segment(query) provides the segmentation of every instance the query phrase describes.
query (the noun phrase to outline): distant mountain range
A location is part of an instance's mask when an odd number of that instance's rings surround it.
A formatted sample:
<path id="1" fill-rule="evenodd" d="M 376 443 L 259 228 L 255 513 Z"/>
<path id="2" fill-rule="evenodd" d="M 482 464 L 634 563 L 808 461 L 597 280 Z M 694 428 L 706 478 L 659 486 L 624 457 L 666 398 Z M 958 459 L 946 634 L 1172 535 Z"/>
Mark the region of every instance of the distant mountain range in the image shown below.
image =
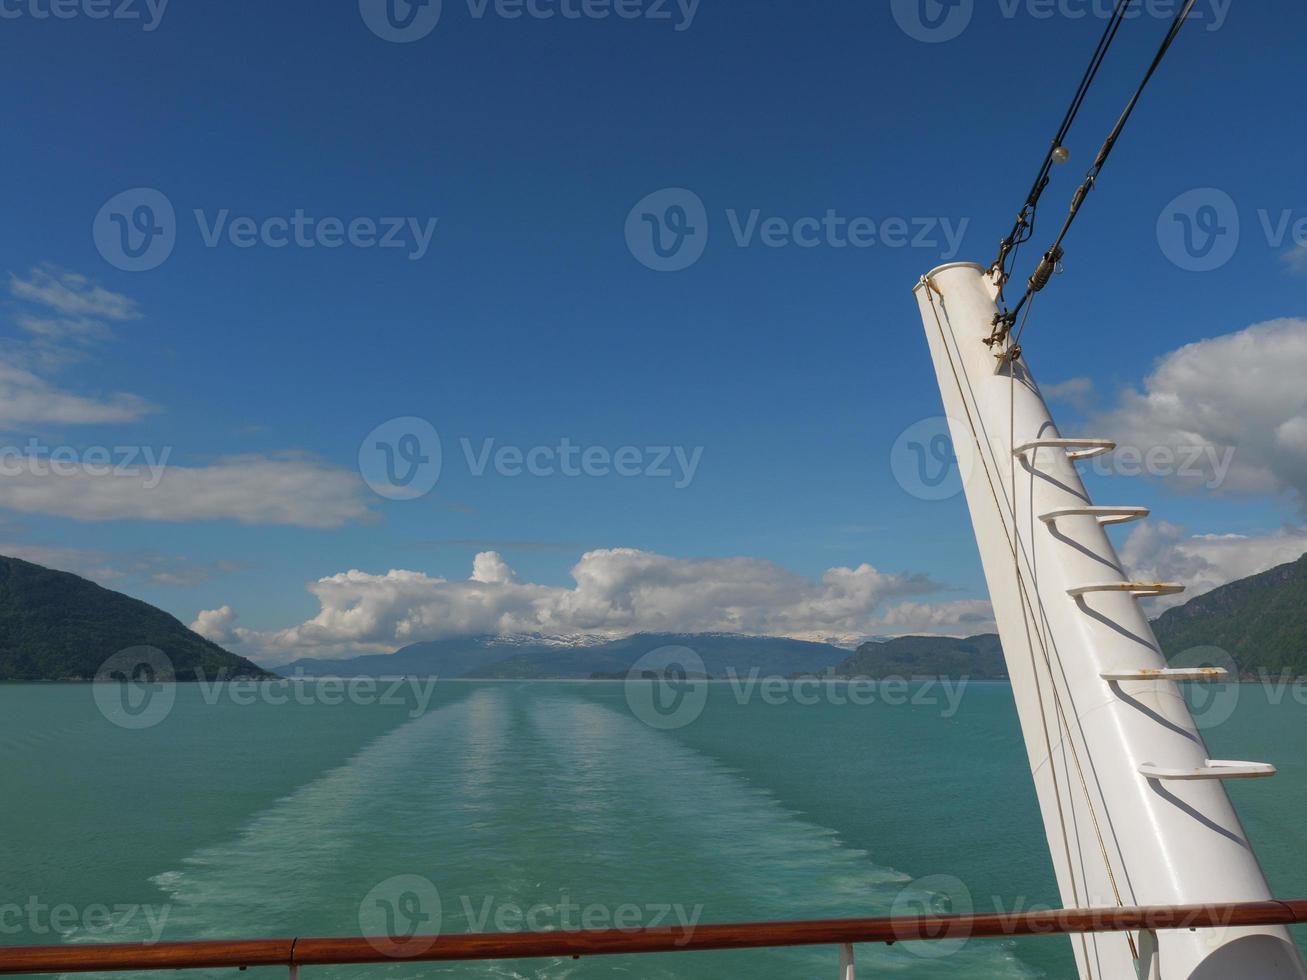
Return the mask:
<path id="1" fill-rule="evenodd" d="M 833 675 L 847 677 L 966 676 L 975 679 L 1004 679 L 1008 676 L 997 635 L 988 634 L 963 638 L 912 636 L 866 642 L 853 651 L 826 643 L 728 634 L 643 633 L 616 640 L 587 636 L 486 636 L 415 643 L 393 653 L 338 660 L 302 659 L 276 669 L 284 675 L 316 677 L 429 676 L 476 679 L 583 679 L 623 677 L 646 654 L 665 646 L 689 646 L 700 658 L 709 677 Z M 155 646 L 170 656 L 180 680 L 202 676 L 269 677 L 272 673 L 196 634 L 163 611 L 74 575 L 0 556 L 0 681 L 91 679 L 108 656 L 132 646 Z M 1307 557 L 1224 586 L 1163 613 L 1153 624 L 1160 643 L 1168 657 L 1197 646 L 1217 646 L 1231 654 L 1246 679 L 1264 672 L 1307 676 Z"/>
<path id="2" fill-rule="evenodd" d="M 836 668 L 836 675 L 844 677 L 888 678 L 913 677 L 966 677 L 978 680 L 1005 680 L 1008 676 L 999 637 L 995 634 L 983 634 L 963 639 L 946 637 L 910 636 L 864 643 Z"/>
<path id="3" fill-rule="evenodd" d="M 453 678 L 540 679 L 584 679 L 625 675 L 639 658 L 663 646 L 689 646 L 703 660 L 704 670 L 711 677 L 725 677 L 731 670 L 744 677 L 754 670 L 765 676 L 834 669 L 849 656 L 849 650 L 828 644 L 781 638 L 718 634 L 643 633 L 616 640 L 591 639 L 562 642 L 546 637 L 505 637 L 487 636 L 416 643 L 390 654 L 372 655 L 342 660 L 300 659 L 277 669 L 286 676 L 375 676 L 414 675 Z"/>
<path id="4" fill-rule="evenodd" d="M 962 639 L 946 637 L 904 637 L 865 643 L 854 652 L 830 644 L 779 638 L 724 634 L 643 633 L 617 640 L 574 638 L 564 643 L 547 637 L 487 636 L 416 643 L 391 654 L 368 655 L 344 660 L 301 659 L 278 669 L 287 676 L 335 677 L 417 675 L 469 679 L 608 679 L 625 677 L 641 657 L 662 647 L 681 646 L 691 648 L 702 660 L 705 675 L 715 678 L 759 676 L 829 675 L 843 677 L 967 676 L 976 679 L 1007 679 L 999 638 L 991 634 Z"/>
<path id="5" fill-rule="evenodd" d="M 164 652 L 171 660 L 178 680 L 194 680 L 198 672 L 206 677 L 265 677 L 268 672 L 243 658 L 234 655 L 192 631 L 170 615 L 142 601 L 106 589 L 70 573 L 52 570 L 21 560 L 0 556 L 0 681 L 87 680 L 94 678 L 101 665 L 115 653 L 136 646 L 152 646 Z"/>

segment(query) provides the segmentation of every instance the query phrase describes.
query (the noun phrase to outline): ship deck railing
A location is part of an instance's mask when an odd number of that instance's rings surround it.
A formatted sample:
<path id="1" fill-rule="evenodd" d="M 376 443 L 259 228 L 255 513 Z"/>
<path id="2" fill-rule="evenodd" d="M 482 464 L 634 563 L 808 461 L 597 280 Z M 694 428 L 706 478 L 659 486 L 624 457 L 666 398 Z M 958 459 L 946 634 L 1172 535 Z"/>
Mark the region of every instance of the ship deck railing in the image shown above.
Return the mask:
<path id="1" fill-rule="evenodd" d="M 1307 900 L 1268 901 L 1180 906 L 1070 909 L 960 915 L 931 915 L 703 925 L 679 927 L 387 937 L 365 936 L 138 943 L 134 944 L 83 943 L 48 946 L 0 946 L 0 974 L 41 974 L 267 967 L 286 967 L 295 980 L 301 968 L 339 965 L 564 958 L 816 946 L 835 946 L 840 952 L 840 980 L 854 980 L 854 945 L 906 943 L 1124 932 L 1156 935 L 1167 930 L 1221 929 L 1307 923 Z"/>

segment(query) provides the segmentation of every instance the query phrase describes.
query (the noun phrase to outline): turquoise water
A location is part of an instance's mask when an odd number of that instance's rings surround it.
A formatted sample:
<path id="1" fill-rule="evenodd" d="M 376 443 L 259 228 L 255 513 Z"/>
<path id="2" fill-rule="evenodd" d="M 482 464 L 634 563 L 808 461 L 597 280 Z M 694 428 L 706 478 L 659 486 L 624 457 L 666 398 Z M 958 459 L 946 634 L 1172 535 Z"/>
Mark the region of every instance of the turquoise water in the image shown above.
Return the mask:
<path id="1" fill-rule="evenodd" d="M 789 697 L 740 700 L 728 685 L 712 685 L 704 714 L 680 730 L 656 731 L 633 716 L 621 684 L 441 683 L 424 712 L 412 697 L 400 704 L 242 703 L 182 685 L 168 717 L 146 730 L 120 729 L 98 711 L 88 685 L 0 686 L 0 944 L 379 933 L 385 913 L 453 933 L 598 924 L 656 925 L 844 916 L 1058 904 L 1009 688 L 973 682 L 952 711 L 940 695 L 919 703 L 801 704 Z M 1300 816 L 1307 791 L 1307 708 L 1287 697 L 1273 704 L 1261 688 L 1244 687 L 1234 718 L 1206 734 L 1217 756 L 1274 760 L 1282 775 L 1231 787 L 1278 894 L 1307 896 L 1307 830 Z M 833 948 L 472 964 L 415 964 L 313 969 L 305 977 L 436 976 L 711 978 L 742 974 L 761 980 L 835 976 Z M 971 943 L 937 958 L 926 944 L 859 948 L 862 975 L 913 978 L 1073 977 L 1069 945 L 1057 938 Z M 122 906 L 111 925 L 98 916 L 97 905 Z M 42 909 L 57 906 L 66 919 L 54 924 Z"/>

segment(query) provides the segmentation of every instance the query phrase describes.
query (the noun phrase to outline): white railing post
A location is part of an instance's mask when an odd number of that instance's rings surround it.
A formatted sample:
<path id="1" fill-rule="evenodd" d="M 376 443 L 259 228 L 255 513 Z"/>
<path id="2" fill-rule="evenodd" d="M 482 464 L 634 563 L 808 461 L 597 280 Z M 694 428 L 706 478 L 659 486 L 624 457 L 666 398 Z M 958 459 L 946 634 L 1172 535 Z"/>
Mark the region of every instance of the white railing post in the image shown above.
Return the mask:
<path id="1" fill-rule="evenodd" d="M 844 944 L 840 946 L 840 967 L 839 980 L 855 980 L 855 962 L 853 946 L 850 944 Z"/>

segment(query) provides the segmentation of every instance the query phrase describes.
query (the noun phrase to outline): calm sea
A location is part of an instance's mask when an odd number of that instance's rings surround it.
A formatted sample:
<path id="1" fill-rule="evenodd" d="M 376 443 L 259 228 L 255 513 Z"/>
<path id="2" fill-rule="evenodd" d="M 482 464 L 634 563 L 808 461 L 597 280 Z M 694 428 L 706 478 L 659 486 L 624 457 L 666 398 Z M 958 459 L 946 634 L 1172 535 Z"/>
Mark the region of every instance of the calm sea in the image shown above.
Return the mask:
<path id="1" fill-rule="evenodd" d="M 622 684 L 439 682 L 423 710 L 423 693 L 344 699 L 307 686 L 283 705 L 239 691 L 184 685 L 161 718 L 102 711 L 86 685 L 0 685 L 0 944 L 419 932 L 459 932 L 831 917 L 1059 904 L 1009 689 L 1001 683 L 972 683 L 956 698 L 891 691 L 871 704 L 850 704 L 826 692 L 815 698 L 713 685 L 701 714 L 684 726 L 662 730 L 641 721 Z M 1247 685 L 1232 718 L 1206 733 L 1216 756 L 1274 761 L 1280 776 L 1230 785 L 1278 895 L 1307 897 L 1307 706 Z M 305 978 L 438 976 L 701 978 L 834 978 L 834 949 L 474 964 L 315 968 Z M 1011 978 L 1075 975 L 1066 939 L 971 942 L 959 948 L 915 944 L 859 948 L 860 976 Z"/>

